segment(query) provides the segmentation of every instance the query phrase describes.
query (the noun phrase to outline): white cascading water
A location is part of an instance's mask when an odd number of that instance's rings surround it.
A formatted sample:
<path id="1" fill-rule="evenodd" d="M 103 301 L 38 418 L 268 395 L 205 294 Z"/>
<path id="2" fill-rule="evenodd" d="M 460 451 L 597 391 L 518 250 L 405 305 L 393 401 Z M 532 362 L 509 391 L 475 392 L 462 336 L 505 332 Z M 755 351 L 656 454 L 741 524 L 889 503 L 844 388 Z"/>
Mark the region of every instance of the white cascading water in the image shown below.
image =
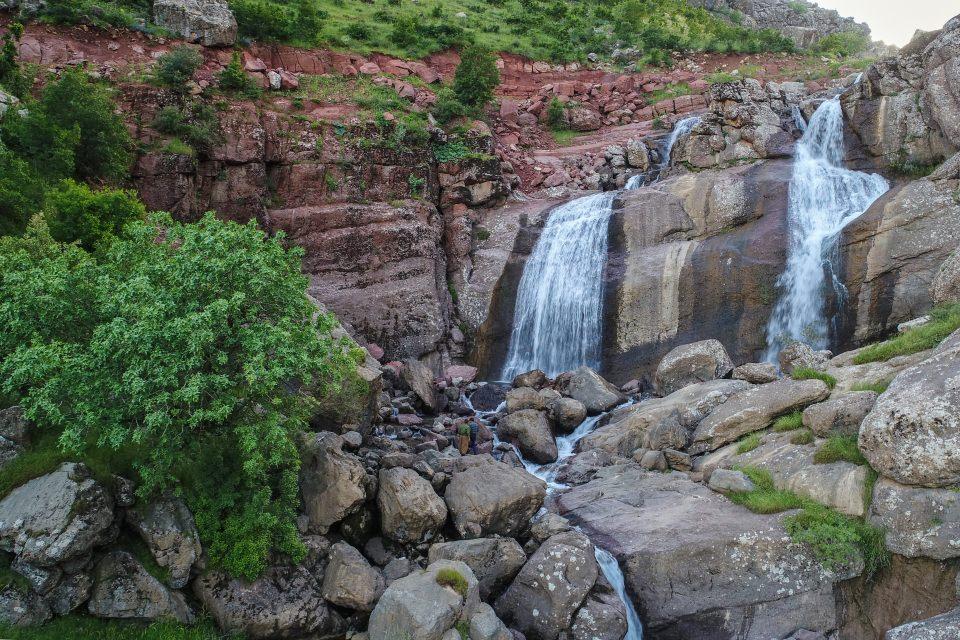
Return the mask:
<path id="1" fill-rule="evenodd" d="M 576 199 L 560 206 L 551 213 L 541 236 L 523 271 L 517 294 L 513 326 L 507 358 L 502 373 L 502 379 L 510 380 L 518 374 L 539 368 L 552 377 L 583 365 L 599 369 L 603 292 L 603 272 L 606 260 L 608 243 L 608 224 L 612 211 L 614 192 L 606 192 Z"/>
<path id="2" fill-rule="evenodd" d="M 864 213 L 871 204 L 889 189 L 889 183 L 881 176 L 849 170 L 844 167 L 843 116 L 838 97 L 823 103 L 813 115 L 798 145 L 789 190 L 788 213 L 788 254 L 786 267 L 777 282 L 781 294 L 768 323 L 766 360 L 774 363 L 783 346 L 798 339 L 817 349 L 828 348 L 829 329 L 824 310 L 824 295 L 828 280 L 826 272 L 830 271 L 830 283 L 838 285 L 832 265 L 838 251 L 838 236 L 845 226 Z"/>
<path id="3" fill-rule="evenodd" d="M 669 136 L 665 138 L 659 149 L 660 157 L 660 162 L 648 171 L 631 177 L 626 184 L 625 189 L 632 190 L 657 181 L 666 170 L 670 167 L 673 148 L 681 136 L 688 134 L 701 120 L 700 116 L 691 116 L 676 122 Z"/>
<path id="4" fill-rule="evenodd" d="M 595 545 L 595 556 L 603 574 L 626 607 L 628 630 L 623 640 L 642 640 L 642 622 L 626 591 L 624 576 L 615 557 L 607 551 Z"/>

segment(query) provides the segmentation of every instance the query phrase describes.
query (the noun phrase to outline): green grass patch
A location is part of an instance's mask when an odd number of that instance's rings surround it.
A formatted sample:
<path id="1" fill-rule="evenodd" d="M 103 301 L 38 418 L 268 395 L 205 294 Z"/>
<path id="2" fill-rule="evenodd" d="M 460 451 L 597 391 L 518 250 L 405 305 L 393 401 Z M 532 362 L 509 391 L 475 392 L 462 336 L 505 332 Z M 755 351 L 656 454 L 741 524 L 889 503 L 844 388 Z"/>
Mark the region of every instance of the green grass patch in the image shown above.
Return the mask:
<path id="1" fill-rule="evenodd" d="M 81 615 L 72 615 L 58 618 L 38 627 L 10 628 L 0 625 L 0 636 L 7 640 L 63 640 L 67 639 L 86 640 L 242 640 L 242 636 L 221 633 L 211 620 L 202 619 L 192 626 L 187 626 L 172 622 L 156 622 L 149 624 L 129 621 L 107 620 Z"/>
<path id="2" fill-rule="evenodd" d="M 761 444 L 761 433 L 751 433 L 738 441 L 737 454 L 744 454 L 754 450 Z"/>
<path id="3" fill-rule="evenodd" d="M 817 464 L 827 464 L 840 461 L 844 461 L 859 465 L 864 465 L 869 464 L 858 448 L 856 436 L 846 436 L 836 435 L 831 437 L 819 447 L 814 456 L 814 462 Z"/>
<path id="4" fill-rule="evenodd" d="M 872 391 L 878 394 L 878 395 L 884 393 L 887 389 L 892 381 L 892 378 L 871 383 L 856 383 L 851 387 L 851 391 Z"/>
<path id="5" fill-rule="evenodd" d="M 791 437 L 790 442 L 795 445 L 803 445 L 812 443 L 814 440 L 814 435 L 812 431 L 808 429 L 799 431 Z"/>
<path id="6" fill-rule="evenodd" d="M 688 83 L 671 83 L 663 89 L 653 91 L 644 95 L 648 104 L 655 104 L 661 101 L 675 98 L 683 96 L 690 95 L 692 91 Z"/>
<path id="7" fill-rule="evenodd" d="M 854 359 L 855 364 L 886 361 L 894 357 L 913 354 L 936 347 L 947 337 L 960 327 L 960 303 L 936 308 L 930 312 L 931 320 L 926 324 L 909 330 L 889 340 L 864 348 Z"/>
<path id="8" fill-rule="evenodd" d="M 823 381 L 831 389 L 835 388 L 837 381 L 835 377 L 822 371 L 817 370 L 807 367 L 800 367 L 792 370 L 791 377 L 795 380 L 800 380 L 817 379 Z"/>
<path id="9" fill-rule="evenodd" d="M 802 411 L 795 411 L 793 413 L 778 417 L 773 424 L 773 431 L 779 433 L 794 431 L 803 427 L 802 419 L 803 413 Z"/>
<path id="10" fill-rule="evenodd" d="M 436 581 L 439 585 L 450 587 L 462 596 L 466 596 L 469 586 L 465 577 L 453 568 L 444 568 L 439 570 L 436 576 Z"/>
<path id="11" fill-rule="evenodd" d="M 737 467 L 753 482 L 756 487 L 754 491 L 732 493 L 728 496 L 731 501 L 747 508 L 755 513 L 770 514 L 796 509 L 802 506 L 802 500 L 792 492 L 777 490 L 769 472 L 752 466 Z"/>
<path id="12" fill-rule="evenodd" d="M 550 133 L 557 145 L 561 147 L 569 146 L 573 143 L 574 139 L 581 135 L 581 133 L 576 131 L 565 129 L 551 129 Z"/>

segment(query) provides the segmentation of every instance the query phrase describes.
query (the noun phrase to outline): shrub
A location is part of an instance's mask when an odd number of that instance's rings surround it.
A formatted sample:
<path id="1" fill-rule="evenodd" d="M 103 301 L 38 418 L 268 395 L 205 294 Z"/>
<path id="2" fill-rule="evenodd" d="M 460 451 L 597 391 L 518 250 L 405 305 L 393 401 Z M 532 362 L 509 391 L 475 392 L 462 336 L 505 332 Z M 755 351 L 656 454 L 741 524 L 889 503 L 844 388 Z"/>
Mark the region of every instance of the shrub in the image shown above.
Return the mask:
<path id="1" fill-rule="evenodd" d="M 817 42 L 811 49 L 816 53 L 822 55 L 832 55 L 840 57 L 851 56 L 864 51 L 870 47 L 871 42 L 869 36 L 863 34 L 858 32 L 843 32 L 828 35 Z"/>
<path id="2" fill-rule="evenodd" d="M 285 250 L 283 234 L 268 238 L 252 221 L 246 225 L 219 221 L 210 214 L 192 226 L 176 223 L 166 214 L 154 214 L 145 222 L 134 221 L 95 260 L 78 246 L 55 243 L 42 219 L 35 219 L 22 238 L 0 238 L 0 379 L 3 393 L 15 394 L 40 433 L 57 432 L 61 448 L 74 454 L 130 451 L 141 498 L 178 487 L 193 511 L 212 566 L 252 579 L 265 565 L 272 549 L 298 559 L 305 553 L 296 531 L 299 459 L 293 437 L 306 426 L 311 404 L 303 389 L 317 389 L 320 395 L 338 385 L 356 361 L 331 335 L 334 319 L 317 311 L 304 295 L 307 282 L 300 272 L 302 250 Z"/>
<path id="3" fill-rule="evenodd" d="M 461 61 L 456 70 L 453 85 L 453 91 L 459 101 L 465 105 L 478 108 L 483 107 L 492 99 L 494 90 L 499 83 L 499 72 L 496 65 L 496 56 L 484 48 L 477 46 L 467 46 L 461 53 Z"/>
<path id="4" fill-rule="evenodd" d="M 791 437 L 790 442 L 795 445 L 802 445 L 811 444 L 814 440 L 814 435 L 812 431 L 808 429 L 803 429 Z"/>
<path id="5" fill-rule="evenodd" d="M 43 202 L 44 190 L 44 181 L 30 163 L 8 150 L 0 143 L 0 236 L 21 232 L 26 226 L 32 214 L 39 210 Z"/>
<path id="6" fill-rule="evenodd" d="M 799 367 L 792 370 L 791 377 L 795 380 L 802 380 L 815 379 L 823 381 L 831 390 L 836 386 L 837 382 L 836 378 L 828 373 L 807 367 Z"/>
<path id="7" fill-rule="evenodd" d="M 390 33 L 390 40 L 395 44 L 401 47 L 407 47 L 413 44 L 417 39 L 417 23 L 413 16 L 407 15 L 401 15 L 394 20 L 392 29 Z"/>
<path id="8" fill-rule="evenodd" d="M 17 22 L 9 24 L 8 30 L 0 40 L 1 44 L 0 49 L 0 86 L 20 98 L 25 97 L 29 89 L 29 85 L 26 76 L 18 63 L 18 44 L 23 32 L 23 25 Z"/>
<path id="9" fill-rule="evenodd" d="M 778 417 L 773 424 L 773 431 L 779 433 L 793 431 L 803 427 L 802 419 L 803 413 L 802 411 L 795 411 L 793 413 Z"/>
<path id="10" fill-rule="evenodd" d="M 458 118 L 466 116 L 470 111 L 457 97 L 451 88 L 445 87 L 437 91 L 437 98 L 433 106 L 432 113 L 437 121 L 442 124 L 446 124 Z"/>
<path id="11" fill-rule="evenodd" d="M 442 568 L 437 572 L 436 581 L 439 585 L 453 588 L 456 592 L 462 596 L 466 596 L 469 586 L 465 577 L 453 568 Z"/>
<path id="12" fill-rule="evenodd" d="M 109 238 L 120 232 L 127 223 L 145 217 L 146 210 L 134 191 L 105 188 L 96 191 L 84 184 L 65 179 L 58 187 L 46 193 L 44 209 L 48 219 L 51 235 L 59 242 L 79 241 L 84 248 L 92 250 Z"/>
<path id="13" fill-rule="evenodd" d="M 752 433 L 739 441 L 737 450 L 737 454 L 743 454 L 755 450 L 761 443 L 761 435 L 758 433 Z"/>
<path id="14" fill-rule="evenodd" d="M 258 97 L 262 93 L 258 84 L 246 74 L 242 61 L 240 51 L 234 51 L 230 62 L 217 76 L 218 88 L 227 93 L 238 94 L 251 99 Z"/>
<path id="15" fill-rule="evenodd" d="M 186 85 L 193 77 L 196 72 L 203 63 L 203 57 L 195 48 L 185 45 L 179 45 L 159 58 L 154 72 L 156 80 L 161 84 L 181 93 L 186 92 Z"/>
<path id="16" fill-rule="evenodd" d="M 857 439 L 855 436 L 846 436 L 836 435 L 831 437 L 819 447 L 814 456 L 814 462 L 817 464 L 826 464 L 839 461 L 846 461 L 858 465 L 867 465 L 867 461 L 858 448 Z"/>
<path id="17" fill-rule="evenodd" d="M 241 36 L 257 40 L 274 42 L 297 41 L 307 44 L 315 43 L 327 14 L 319 8 L 316 0 L 294 0 L 287 2 L 272 0 L 230 0 L 229 4 L 238 22 L 238 31 Z"/>
<path id="18" fill-rule="evenodd" d="M 886 361 L 894 357 L 916 353 L 936 347 L 947 337 L 960 327 L 960 303 L 936 308 L 930 312 L 931 318 L 930 322 L 910 330 L 884 342 L 866 347 L 857 354 L 854 359 L 854 364 L 862 364 L 881 361 Z"/>
<path id="19" fill-rule="evenodd" d="M 555 97 L 550 100 L 547 109 L 547 120 L 548 124 L 551 128 L 558 129 L 566 125 L 566 113 L 564 104 L 558 99 Z"/>
<path id="20" fill-rule="evenodd" d="M 198 151 L 207 152 L 222 140 L 222 134 L 217 116 L 213 108 L 208 105 L 199 102 L 187 104 L 183 109 L 172 105 L 162 108 L 151 125 L 159 132 L 179 138 Z"/>

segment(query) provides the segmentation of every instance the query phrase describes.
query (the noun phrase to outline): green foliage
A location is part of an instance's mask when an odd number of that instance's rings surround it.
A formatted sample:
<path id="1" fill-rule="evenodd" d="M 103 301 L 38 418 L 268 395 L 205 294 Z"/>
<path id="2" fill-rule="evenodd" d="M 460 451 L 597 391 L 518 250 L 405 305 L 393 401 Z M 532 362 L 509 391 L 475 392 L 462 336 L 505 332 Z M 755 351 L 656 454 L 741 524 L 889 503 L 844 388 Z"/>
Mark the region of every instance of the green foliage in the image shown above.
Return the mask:
<path id="1" fill-rule="evenodd" d="M 0 636 L 9 640 L 62 640 L 66 639 L 87 640 L 240 640 L 240 637 L 221 633 L 211 620 L 203 619 L 190 627 L 175 622 L 161 621 L 147 624 L 136 621 L 109 620 L 76 614 L 63 617 L 59 617 L 39 627 L 7 627 L 0 625 Z"/>
<path id="2" fill-rule="evenodd" d="M 439 163 L 453 162 L 467 158 L 471 153 L 470 149 L 463 142 L 457 141 L 452 141 L 434 147 L 434 154 L 435 160 Z"/>
<path id="3" fill-rule="evenodd" d="M 496 65 L 497 57 L 489 51 L 479 46 L 472 45 L 463 49 L 461 53 L 461 61 L 456 70 L 453 83 L 453 91 L 458 100 L 469 107 L 481 108 L 492 100 L 494 90 L 499 83 L 499 71 Z"/>
<path id="4" fill-rule="evenodd" d="M 0 40 L 0 86 L 18 97 L 23 98 L 29 89 L 29 82 L 18 63 L 18 44 L 23 32 L 23 25 L 17 22 L 10 24 L 7 31 Z"/>
<path id="5" fill-rule="evenodd" d="M 549 132 L 557 145 L 557 146 L 562 147 L 570 145 L 574 139 L 581 135 L 581 133 L 573 130 L 563 129 L 554 129 Z"/>
<path id="6" fill-rule="evenodd" d="M 24 228 L 32 215 L 41 208 L 44 196 L 45 183 L 35 168 L 27 161 L 10 151 L 0 144 L 0 236 L 18 233 Z"/>
<path id="7" fill-rule="evenodd" d="M 808 429 L 803 429 L 792 436 L 790 440 L 791 444 L 798 445 L 802 445 L 811 444 L 814 440 L 814 435 L 812 431 Z"/>
<path id="8" fill-rule="evenodd" d="M 474 236 L 478 242 L 484 242 L 491 237 L 491 232 L 487 229 L 483 227 L 479 226 L 474 226 Z"/>
<path id="9" fill-rule="evenodd" d="M 547 122 L 550 127 L 554 129 L 558 129 L 566 125 L 566 110 L 564 105 L 558 98 L 553 97 L 548 104 L 547 109 Z"/>
<path id="10" fill-rule="evenodd" d="M 809 9 L 807 4 L 798 0 L 792 0 L 787 3 L 790 8 L 797 14 L 802 15 L 806 13 Z"/>
<path id="11" fill-rule="evenodd" d="M 887 389 L 892 381 L 892 377 L 891 378 L 871 383 L 856 383 L 851 387 L 851 391 L 872 391 L 878 394 L 878 395 L 884 393 Z"/>
<path id="12" fill-rule="evenodd" d="M 795 380 L 802 380 L 815 379 L 823 381 L 831 390 L 836 386 L 837 382 L 835 377 L 825 372 L 808 367 L 799 367 L 792 370 L 791 377 Z"/>
<path id="13" fill-rule="evenodd" d="M 240 51 L 238 50 L 233 53 L 230 63 L 217 75 L 217 87 L 227 93 L 239 95 L 249 99 L 255 99 L 262 93 L 259 85 L 245 73 Z"/>
<path id="14" fill-rule="evenodd" d="M 777 513 L 798 508 L 802 505 L 801 499 L 791 492 L 777 490 L 774 486 L 772 476 L 765 470 L 749 466 L 739 468 L 755 484 L 755 490 L 750 492 L 739 492 L 730 494 L 729 499 L 735 503 L 745 507 L 756 513 L 767 514 Z"/>
<path id="15" fill-rule="evenodd" d="M 289 42 L 308 45 L 315 43 L 327 14 L 319 6 L 316 0 L 292 0 L 288 3 L 274 0 L 230 0 L 229 5 L 237 20 L 239 34 L 243 37 L 270 42 Z"/>
<path id="16" fill-rule="evenodd" d="M 936 308 L 930 312 L 931 319 L 928 323 L 909 330 L 887 341 L 869 346 L 860 351 L 854 359 L 854 364 L 863 364 L 873 362 L 886 361 L 894 357 L 911 354 L 933 348 L 939 345 L 943 340 L 960 327 L 960 303 Z"/>
<path id="17" fill-rule="evenodd" d="M 157 82 L 177 92 L 182 93 L 186 91 L 186 84 L 191 81 L 195 73 L 203 63 L 203 57 L 195 48 L 185 45 L 180 45 L 165 53 L 159 58 L 154 72 Z"/>
<path id="18" fill-rule="evenodd" d="M 437 97 L 433 107 L 432 114 L 439 123 L 446 124 L 458 118 L 464 117 L 472 111 L 460 101 L 452 89 L 448 87 L 439 89 L 436 95 Z"/>
<path id="19" fill-rule="evenodd" d="M 249 578 L 258 574 L 272 549 L 299 559 L 305 553 L 296 533 L 298 455 L 293 438 L 306 424 L 312 407 L 308 396 L 294 385 L 322 394 L 338 385 L 356 361 L 330 334 L 335 320 L 316 311 L 303 294 L 307 283 L 300 271 L 302 250 L 285 250 L 283 234 L 268 239 L 256 226 L 222 222 L 209 214 L 192 226 L 173 222 L 167 214 L 154 214 L 146 221 L 127 224 L 122 235 L 101 251 L 97 261 L 77 246 L 55 243 L 42 219 L 35 220 L 22 238 L 0 238 L 0 377 L 3 392 L 15 395 L 39 431 L 57 433 L 62 450 L 84 456 L 127 451 L 131 454 L 141 497 L 172 488 L 180 489 L 194 513 L 212 565 Z"/>
<path id="20" fill-rule="evenodd" d="M 751 433 L 743 438 L 738 442 L 737 453 L 738 455 L 750 452 L 757 448 L 761 443 L 761 434 L 757 433 Z"/>
<path id="21" fill-rule="evenodd" d="M 461 640 L 469 640 L 469 621 L 465 620 L 461 620 L 456 623 L 455 628 L 460 636 Z"/>
<path id="22" fill-rule="evenodd" d="M 40 4 L 35 17 L 44 23 L 72 25 L 77 24 L 86 24 L 101 28 L 118 27 L 136 27 L 147 19 L 150 13 L 150 4 L 144 0 L 47 0 Z"/>
<path id="23" fill-rule="evenodd" d="M 869 36 L 863 34 L 858 32 L 843 32 L 833 34 L 826 36 L 820 40 L 812 47 L 812 51 L 819 55 L 827 55 L 839 57 L 848 57 L 862 52 L 868 49 L 871 43 Z"/>
<path id="24" fill-rule="evenodd" d="M 858 448 L 857 439 L 855 436 L 848 436 L 836 435 L 831 437 L 819 447 L 814 456 L 814 462 L 817 464 L 826 464 L 839 461 L 846 461 L 858 465 L 868 465 L 867 461 Z"/>
<path id="25" fill-rule="evenodd" d="M 711 84 L 723 84 L 736 82 L 743 79 L 728 72 L 716 72 L 706 75 L 705 80 Z"/>
<path id="26" fill-rule="evenodd" d="M 157 114 L 152 124 L 153 128 L 162 133 L 178 138 L 197 151 L 206 153 L 223 139 L 218 118 L 214 108 L 209 105 L 199 102 L 191 102 L 181 107 L 170 105 L 162 108 Z"/>
<path id="27" fill-rule="evenodd" d="M 916 180 L 929 176 L 940 166 L 941 162 L 934 162 L 923 164 L 911 162 L 903 158 L 900 158 L 890 163 L 890 170 L 896 175 Z"/>
<path id="28" fill-rule="evenodd" d="M 142 218 L 147 214 L 135 191 L 120 190 L 105 188 L 96 191 L 86 185 L 68 179 L 46 194 L 45 211 L 53 238 L 61 242 L 79 241 L 84 248 L 92 250 L 109 238 L 119 233 L 126 223 Z"/>
<path id="29" fill-rule="evenodd" d="M 773 424 L 773 431 L 779 433 L 793 431 L 803 427 L 802 419 L 803 413 L 802 411 L 795 411 L 793 413 L 778 417 Z"/>
<path id="30" fill-rule="evenodd" d="M 450 568 L 442 568 L 437 572 L 436 581 L 439 585 L 449 587 L 453 589 L 462 596 L 466 596 L 469 586 L 465 577 L 460 573 L 454 569 Z"/>

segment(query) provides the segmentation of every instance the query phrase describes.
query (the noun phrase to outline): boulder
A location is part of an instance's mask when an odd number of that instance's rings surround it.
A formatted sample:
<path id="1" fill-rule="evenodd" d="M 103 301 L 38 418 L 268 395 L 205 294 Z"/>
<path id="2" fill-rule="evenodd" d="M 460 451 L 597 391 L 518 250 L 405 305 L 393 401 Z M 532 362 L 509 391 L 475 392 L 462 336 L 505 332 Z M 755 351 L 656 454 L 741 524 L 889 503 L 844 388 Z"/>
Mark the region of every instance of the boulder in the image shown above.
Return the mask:
<path id="1" fill-rule="evenodd" d="M 199 43 L 205 46 L 229 46 L 235 44 L 238 26 L 226 0 L 155 0 L 153 4 L 153 18 L 155 24 L 191 42 Z"/>
<path id="2" fill-rule="evenodd" d="M 712 490 L 722 493 L 739 492 L 748 492 L 755 489 L 755 485 L 742 471 L 725 469 L 717 469 L 710 475 L 709 486 Z"/>
<path id="3" fill-rule="evenodd" d="M 470 401 L 473 407 L 479 411 L 495 411 L 505 400 L 506 392 L 501 385 L 488 383 L 482 385 L 470 395 Z"/>
<path id="4" fill-rule="evenodd" d="M 429 563 L 439 560 L 454 560 L 462 562 L 469 566 L 479 582 L 480 596 L 483 601 L 496 596 L 510 583 L 528 559 L 517 541 L 512 538 L 478 538 L 476 539 L 446 542 L 432 545 L 429 550 Z"/>
<path id="5" fill-rule="evenodd" d="M 628 630 L 626 610 L 623 603 L 614 592 L 599 593 L 595 590 L 587 598 L 575 616 L 570 631 L 573 640 L 624 640 Z"/>
<path id="6" fill-rule="evenodd" d="M 371 566 L 357 549 L 343 541 L 334 544 L 331 548 L 321 590 L 323 597 L 329 602 L 338 606 L 359 611 L 371 611 L 385 588 L 384 578 L 378 570 Z"/>
<path id="7" fill-rule="evenodd" d="M 581 402 L 572 398 L 560 398 L 553 401 L 548 404 L 549 416 L 558 431 L 567 434 L 572 432 L 586 419 L 587 413 L 585 405 Z"/>
<path id="8" fill-rule="evenodd" d="M 958 630 L 960 630 L 960 607 L 946 613 L 922 621 L 908 623 L 897 627 L 886 632 L 883 640 L 955 640 L 958 636 Z"/>
<path id="9" fill-rule="evenodd" d="M 528 527 L 532 518 L 542 506 L 546 492 L 546 483 L 520 468 L 515 468 L 486 456 L 471 456 L 470 464 L 453 473 L 444 494 L 454 524 L 461 537 L 470 538 L 493 535 L 508 536 L 517 536 Z"/>
<path id="10" fill-rule="evenodd" d="M 393 640 L 407 637 L 419 640 L 443 640 L 445 634 L 460 620 L 468 623 L 479 606 L 479 590 L 477 580 L 468 566 L 460 561 L 440 560 L 430 564 L 425 570 L 415 572 L 393 583 L 387 588 L 371 614 L 368 629 L 369 640 Z M 460 575 L 467 585 L 462 594 L 452 587 L 438 583 L 440 572 L 454 572 Z"/>
<path id="11" fill-rule="evenodd" d="M 542 544 L 525 565 L 504 594 L 496 601 L 495 608 L 500 618 L 532 640 L 556 640 L 560 633 L 570 628 L 575 614 L 596 582 L 599 572 L 592 543 L 584 534 L 575 530 L 554 535 Z"/>
<path id="12" fill-rule="evenodd" d="M 189 580 L 191 568 L 203 552 L 192 514 L 180 498 L 169 496 L 164 496 L 147 504 L 143 504 L 127 510 L 127 523 L 140 534 L 158 565 L 168 570 L 168 585 L 176 589 L 184 587 Z"/>
<path id="13" fill-rule="evenodd" d="M 752 384 L 763 384 L 776 381 L 779 377 L 777 369 L 775 365 L 768 363 L 746 363 L 735 368 L 732 375 L 733 379 L 746 381 Z"/>
<path id="14" fill-rule="evenodd" d="M 645 171 L 649 169 L 651 164 L 649 150 L 646 144 L 640 138 L 634 138 L 627 141 L 626 148 L 626 158 L 628 166 Z"/>
<path id="15" fill-rule="evenodd" d="M 304 503 L 304 511 L 309 520 L 309 525 L 322 533 L 341 520 L 360 509 L 367 498 L 366 486 L 367 474 L 359 458 L 342 450 L 344 440 L 336 434 L 325 431 L 305 436 L 301 444 L 300 488 Z"/>
<path id="16" fill-rule="evenodd" d="M 4 437 L 0 436 L 0 469 L 1 469 L 21 455 L 25 451 L 24 447 Z"/>
<path id="17" fill-rule="evenodd" d="M 13 552 L 20 561 L 43 567 L 47 567 L 84 556 L 95 546 L 105 542 L 113 533 L 114 516 L 112 499 L 104 486 L 90 477 L 90 471 L 84 464 L 64 463 L 56 471 L 32 480 L 15 489 L 0 502 L 0 547 Z"/>
<path id="18" fill-rule="evenodd" d="M 511 413 L 523 410 L 541 410 L 545 408 L 544 399 L 536 390 L 530 387 L 518 387 L 507 392 L 506 397 L 506 412 Z"/>
<path id="19" fill-rule="evenodd" d="M 22 446 L 29 444 L 29 433 L 30 423 L 25 414 L 24 410 L 18 406 L 12 406 L 0 411 L 0 437 Z"/>
<path id="20" fill-rule="evenodd" d="M 869 515 L 870 521 L 886 530 L 886 547 L 894 553 L 912 558 L 925 557 L 939 560 L 960 557 L 960 546 L 956 543 L 960 536 L 960 494 L 951 488 L 930 488 L 907 486 L 881 476 L 875 485 Z"/>
<path id="21" fill-rule="evenodd" d="M 52 590 L 45 594 L 44 598 L 56 615 L 67 615 L 89 599 L 93 583 L 92 577 L 88 573 L 81 572 L 65 576 Z"/>
<path id="22" fill-rule="evenodd" d="M 960 386 L 956 382 L 960 373 L 960 330 L 945 340 L 927 360 L 899 372 L 860 426 L 859 448 L 877 472 L 903 484 L 933 487 L 947 487 L 960 483 Z"/>
<path id="23" fill-rule="evenodd" d="M 241 635 L 252 640 L 270 640 L 276 638 L 293 638 L 308 637 L 323 640 L 341 638 L 346 629 L 346 624 L 339 614 L 327 605 L 321 594 L 321 583 L 317 576 L 303 565 L 269 567 L 253 582 L 231 577 L 220 571 L 209 571 L 193 581 L 193 592 L 223 632 Z"/>
<path id="24" fill-rule="evenodd" d="M 859 391 L 836 394 L 827 400 L 807 407 L 803 412 L 803 425 L 812 430 L 818 437 L 827 437 L 831 435 L 857 436 L 861 424 L 876 402 L 877 393 L 869 391 Z"/>
<path id="25" fill-rule="evenodd" d="M 660 362 L 655 373 L 655 383 L 660 396 L 666 396 L 688 385 L 726 377 L 734 369 L 733 364 L 726 350 L 718 340 L 709 339 L 673 348 Z"/>
<path id="26" fill-rule="evenodd" d="M 777 417 L 826 399 L 831 394 L 826 384 L 819 380 L 800 380 L 784 379 L 776 382 L 757 386 L 734 395 L 714 410 L 699 423 L 694 433 L 690 453 L 702 453 L 717 449 L 749 433 L 766 428 Z"/>
<path id="27" fill-rule="evenodd" d="M 194 621 L 194 615 L 181 593 L 170 590 L 154 577 L 130 554 L 124 551 L 114 551 L 109 553 L 98 562 L 94 574 L 94 583 L 88 606 L 89 612 L 96 617 L 143 620 L 173 619 L 188 625 Z"/>
<path id="28" fill-rule="evenodd" d="M 561 392 L 570 397 L 583 403 L 589 415 L 594 415 L 611 409 L 621 403 L 626 399 L 616 386 L 607 381 L 589 367 L 583 366 L 572 372 Z"/>
<path id="29" fill-rule="evenodd" d="M 614 464 L 614 455 L 603 449 L 592 449 L 588 448 L 565 461 L 556 477 L 556 481 L 568 485 L 575 485 L 582 484 L 591 480 L 600 468 Z"/>
<path id="30" fill-rule="evenodd" d="M 435 492 L 430 482 L 411 469 L 397 467 L 390 469 L 381 469 L 379 476 L 379 489 L 377 500 L 380 513 L 382 531 L 385 536 L 401 543 L 416 543 L 429 538 L 444 525 L 447 515 L 447 507 L 444 502 Z"/>
<path id="31" fill-rule="evenodd" d="M 433 374 L 427 366 L 415 358 L 408 358 L 403 363 L 401 374 L 403 380 L 421 401 L 429 412 L 436 414 L 441 408 L 440 397 L 435 388 Z"/>
<path id="32" fill-rule="evenodd" d="M 780 351 L 778 358 L 781 370 L 787 375 L 791 374 L 794 369 L 801 368 L 808 368 L 818 370 L 824 369 L 829 357 L 825 353 L 815 351 L 808 345 L 799 341 L 788 344 Z"/>
<path id="33" fill-rule="evenodd" d="M 476 611 L 470 619 L 469 628 L 469 640 L 514 640 L 514 636 L 498 617 L 492 607 L 484 602 L 481 602 L 477 607 Z M 455 640 L 460 640 L 459 634 Z"/>
<path id="34" fill-rule="evenodd" d="M 15 627 L 28 627 L 40 625 L 48 621 L 52 618 L 51 610 L 45 599 L 29 589 L 18 589 L 14 584 L 0 590 L 0 625 Z"/>
<path id="35" fill-rule="evenodd" d="M 524 409 L 504 416 L 497 424 L 497 433 L 501 440 L 515 443 L 524 457 L 537 463 L 544 464 L 556 461 L 558 457 L 557 445 L 553 435 L 550 423 L 545 412 L 532 409 Z"/>
<path id="36" fill-rule="evenodd" d="M 564 518 L 554 513 L 548 511 L 544 511 L 537 516 L 533 521 L 531 525 L 530 532 L 531 537 L 537 544 L 541 544 L 554 535 L 571 530 L 571 524 Z"/>
<path id="37" fill-rule="evenodd" d="M 939 268 L 931 285 L 931 298 L 934 305 L 942 305 L 960 302 L 960 250 L 955 250 Z"/>
<path id="38" fill-rule="evenodd" d="M 536 389 L 541 389 L 547 384 L 548 378 L 542 370 L 536 369 L 531 371 L 516 375 L 512 382 L 512 387 L 530 387 Z"/>

